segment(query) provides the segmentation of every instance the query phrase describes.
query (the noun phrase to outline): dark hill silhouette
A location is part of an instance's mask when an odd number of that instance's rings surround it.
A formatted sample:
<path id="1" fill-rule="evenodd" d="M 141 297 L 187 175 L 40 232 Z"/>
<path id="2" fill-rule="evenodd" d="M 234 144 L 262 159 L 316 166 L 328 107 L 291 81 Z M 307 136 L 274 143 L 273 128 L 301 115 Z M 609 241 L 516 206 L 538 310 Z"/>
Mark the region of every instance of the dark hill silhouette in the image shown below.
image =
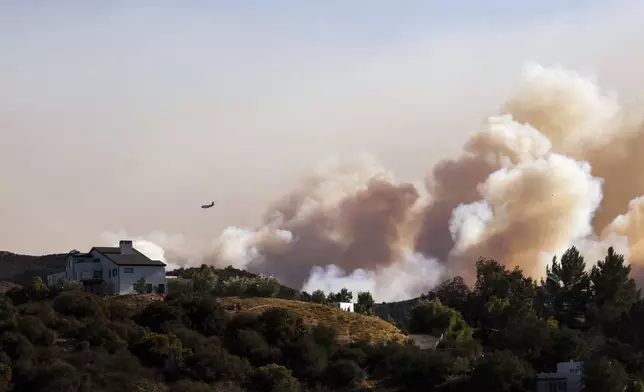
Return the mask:
<path id="1" fill-rule="evenodd" d="M 61 271 L 64 268 L 67 254 L 53 254 L 38 256 L 18 254 L 5 251 L 0 251 L 0 281 L 6 281 L 21 285 L 28 284 L 36 276 L 44 277 L 49 274 Z"/>

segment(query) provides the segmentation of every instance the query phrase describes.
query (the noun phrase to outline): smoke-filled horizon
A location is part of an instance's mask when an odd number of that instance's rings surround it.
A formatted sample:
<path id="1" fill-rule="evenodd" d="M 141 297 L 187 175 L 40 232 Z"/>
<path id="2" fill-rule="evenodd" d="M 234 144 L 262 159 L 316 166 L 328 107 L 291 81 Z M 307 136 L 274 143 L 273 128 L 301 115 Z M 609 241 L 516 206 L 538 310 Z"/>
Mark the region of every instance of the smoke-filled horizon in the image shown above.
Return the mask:
<path id="1" fill-rule="evenodd" d="M 231 266 L 277 276 L 284 284 L 311 292 L 317 289 L 337 291 L 344 286 L 354 292 L 370 290 L 378 301 L 402 300 L 422 294 L 446 278 L 459 275 L 472 283 L 475 262 L 479 257 L 494 258 L 510 268 L 518 266 L 528 275 L 538 278 L 544 276 L 546 264 L 572 246 L 576 246 L 586 258 L 589 266 L 603 257 L 608 247 L 613 246 L 635 265 L 644 265 L 643 226 L 644 175 L 638 172 L 644 140 L 644 107 L 622 107 L 590 80 L 574 71 L 531 64 L 524 68 L 522 82 L 515 93 L 472 134 L 456 157 L 441 161 L 431 169 L 425 178 L 414 183 L 399 181 L 370 154 L 327 160 L 304 174 L 296 187 L 268 205 L 259 228 L 247 229 L 230 226 L 213 240 L 202 258 L 193 258 L 189 265 L 212 264 L 219 267 Z"/>
<path id="2" fill-rule="evenodd" d="M 0 65 L 0 249 L 35 254 L 58 252 L 131 238 L 154 257 L 173 262 L 231 264 L 278 275 L 286 284 L 299 288 L 371 290 L 380 301 L 414 296 L 454 273 L 468 277 L 478 256 L 493 257 L 538 277 L 550 256 L 573 244 L 584 250 L 589 263 L 601 257 L 608 244 L 617 244 L 636 264 L 643 249 L 638 220 L 643 204 L 638 152 L 643 139 L 637 100 L 644 88 L 639 72 L 644 65 L 643 8 L 639 2 L 584 2 L 583 7 L 544 1 L 535 10 L 504 0 L 494 0 L 497 9 L 438 6 L 439 2 L 419 2 L 392 13 L 385 2 L 369 2 L 369 9 L 330 2 L 320 10 L 301 5 L 257 10 L 242 6 L 169 5 L 154 7 L 115 1 L 103 7 L 0 5 L 0 37 L 0 49 L 6 55 Z M 600 79 L 603 86 L 574 73 L 588 68 Z M 198 206 L 216 199 L 216 208 L 204 211 Z M 520 71 L 527 58 L 547 66 L 531 65 Z M 612 95 L 613 88 L 620 92 L 619 103 Z M 551 65 L 566 64 L 566 71 Z"/>
<path id="3" fill-rule="evenodd" d="M 644 178 L 638 171 L 644 139 L 643 112 L 640 107 L 623 108 L 591 81 L 572 71 L 533 64 L 526 66 L 519 89 L 469 137 L 458 157 L 438 162 L 421 182 L 424 186 L 399 181 L 370 155 L 332 160 L 314 168 L 303 177 L 297 187 L 269 206 L 259 228 L 251 230 L 229 227 L 214 241 L 205 260 L 218 266 L 231 265 L 257 272 L 276 274 L 285 284 L 310 291 L 320 289 L 337 291 L 344 286 L 354 291 L 369 290 L 380 300 L 399 300 L 420 295 L 444 279 L 458 274 L 472 282 L 475 262 L 479 257 L 493 258 L 511 268 L 518 266 L 528 275 L 539 278 L 544 275 L 546 263 L 569 247 L 576 245 L 587 258 L 589 265 L 601 258 L 609 246 L 614 246 L 634 264 L 644 263 L 641 232 Z"/>

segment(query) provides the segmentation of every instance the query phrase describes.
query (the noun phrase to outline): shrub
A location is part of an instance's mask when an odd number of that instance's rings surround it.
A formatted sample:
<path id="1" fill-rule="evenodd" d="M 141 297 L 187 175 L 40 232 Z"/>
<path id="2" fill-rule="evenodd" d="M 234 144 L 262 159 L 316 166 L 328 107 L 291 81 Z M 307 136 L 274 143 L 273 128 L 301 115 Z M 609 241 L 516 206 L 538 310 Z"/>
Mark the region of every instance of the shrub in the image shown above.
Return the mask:
<path id="1" fill-rule="evenodd" d="M 293 376 L 291 371 L 283 366 L 272 363 L 268 365 L 257 368 L 254 372 L 252 377 L 251 384 L 253 389 L 259 392 L 271 392 L 275 391 L 286 392 L 296 392 L 300 391 L 300 384 L 297 379 Z"/>
<path id="2" fill-rule="evenodd" d="M 58 312 L 65 315 L 73 316 L 77 318 L 98 317 L 104 317 L 107 313 L 105 305 L 102 299 L 94 294 L 82 292 L 65 292 L 56 297 L 53 303 L 54 309 Z"/>

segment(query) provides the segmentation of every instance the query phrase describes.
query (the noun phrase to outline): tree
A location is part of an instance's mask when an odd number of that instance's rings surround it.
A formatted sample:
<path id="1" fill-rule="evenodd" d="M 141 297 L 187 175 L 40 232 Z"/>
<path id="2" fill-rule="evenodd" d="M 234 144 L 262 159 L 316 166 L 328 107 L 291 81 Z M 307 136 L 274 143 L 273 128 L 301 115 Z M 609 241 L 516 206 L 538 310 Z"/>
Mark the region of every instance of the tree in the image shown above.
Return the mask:
<path id="1" fill-rule="evenodd" d="M 75 317 L 79 319 L 90 317 L 98 318 L 103 317 L 107 314 L 107 309 L 104 302 L 97 296 L 93 294 L 80 291 L 74 291 L 70 292 L 64 292 L 60 294 L 54 299 L 53 306 L 54 310 L 62 314 Z"/>
<path id="2" fill-rule="evenodd" d="M 167 280 L 167 292 L 170 297 L 175 297 L 193 292 L 193 283 L 179 276 L 175 278 Z"/>
<path id="3" fill-rule="evenodd" d="M 200 293 L 211 292 L 216 289 L 218 284 L 219 278 L 212 266 L 207 266 L 203 263 L 200 268 L 192 274 L 192 284 L 194 292 Z"/>
<path id="4" fill-rule="evenodd" d="M 594 316 L 601 324 L 609 323 L 615 321 L 630 309 L 633 304 L 637 301 L 639 294 L 634 280 L 629 277 L 631 269 L 630 265 L 625 265 L 625 261 L 624 256 L 616 253 L 612 247 L 610 247 L 604 261 L 598 261 L 592 269 L 590 277 L 593 286 Z"/>
<path id="5" fill-rule="evenodd" d="M 225 280 L 222 284 L 222 293 L 227 296 L 242 296 L 248 289 L 251 282 L 248 278 L 239 276 L 234 276 Z"/>
<path id="6" fill-rule="evenodd" d="M 534 390 L 532 386 L 534 378 L 534 371 L 527 363 L 508 351 L 497 351 L 490 355 L 486 355 L 473 370 L 469 380 L 470 388 L 466 390 L 479 391 L 517 392 L 524 391 L 526 392 Z"/>
<path id="7" fill-rule="evenodd" d="M 268 276 L 262 275 L 256 278 L 249 279 L 247 292 L 243 294 L 246 294 L 250 296 L 267 297 L 275 297 L 279 293 L 281 285 L 278 279 L 273 276 Z"/>
<path id="8" fill-rule="evenodd" d="M 590 353 L 590 348 L 587 341 L 584 340 L 580 331 L 563 327 L 564 328 L 552 330 L 552 335 L 550 340 L 542 355 L 542 362 L 546 368 L 555 368 L 558 362 L 575 361 L 581 361 L 587 358 Z"/>
<path id="9" fill-rule="evenodd" d="M 6 295 L 10 298 L 14 305 L 19 305 L 27 303 L 31 301 L 41 301 L 49 297 L 49 289 L 39 276 L 37 276 L 32 278 L 32 282 L 24 287 L 20 286 L 16 286 L 7 291 Z"/>
<path id="10" fill-rule="evenodd" d="M 134 285 L 134 291 L 139 294 L 142 294 L 146 292 L 146 283 L 144 278 L 140 278 Z"/>
<path id="11" fill-rule="evenodd" d="M 443 351 L 425 350 L 403 350 L 387 353 L 390 358 L 386 359 L 389 364 L 389 373 L 391 378 L 398 384 L 404 387 L 402 390 L 407 391 L 437 391 L 439 386 L 452 376 L 450 366 L 453 362 L 448 352 Z"/>
<path id="12" fill-rule="evenodd" d="M 572 247 L 565 252 L 561 258 L 561 263 L 557 262 L 556 256 L 553 258 L 551 267 L 546 267 L 546 279 L 540 283 L 544 289 L 545 299 L 545 306 L 549 314 L 553 316 L 562 324 L 570 326 L 578 326 L 585 313 L 590 296 L 590 277 L 586 271 L 586 265 L 582 256 L 576 248 Z"/>
<path id="13" fill-rule="evenodd" d="M 327 301 L 330 302 L 351 302 L 353 298 L 353 294 L 345 288 L 343 288 L 337 293 L 330 292 L 327 297 Z"/>
<path id="14" fill-rule="evenodd" d="M 375 302 L 370 292 L 358 292 L 358 300 L 356 306 L 356 312 L 367 315 L 374 315 L 374 306 Z"/>
<path id="15" fill-rule="evenodd" d="M 427 294 L 427 298 L 430 299 L 437 298 L 445 305 L 460 311 L 460 312 L 465 313 L 471 291 L 461 276 L 457 276 L 445 281 Z"/>
<path id="16" fill-rule="evenodd" d="M 511 317 L 527 317 L 534 312 L 533 305 L 535 293 L 535 285 L 533 279 L 524 277 L 522 270 L 517 267 L 511 271 L 496 261 L 488 259 L 479 259 L 476 264 L 477 278 L 474 291 L 471 296 L 472 304 L 472 313 L 471 322 L 478 324 L 483 327 L 483 332 L 488 333 L 492 330 L 505 328 Z"/>
<path id="17" fill-rule="evenodd" d="M 146 307 L 134 317 L 134 321 L 144 327 L 150 328 L 151 331 L 158 332 L 163 332 L 169 324 L 178 323 L 182 320 L 182 311 L 175 306 L 172 306 L 166 302 L 154 301 Z"/>
<path id="18" fill-rule="evenodd" d="M 176 336 L 163 334 L 151 333 L 146 336 L 133 346 L 132 351 L 140 358 L 142 362 L 150 366 L 159 367 L 176 367 L 180 365 L 182 358 L 182 343 Z"/>
<path id="19" fill-rule="evenodd" d="M 549 325 L 547 321 L 539 318 L 536 314 L 532 313 L 519 317 L 509 317 L 508 322 L 504 328 L 496 329 L 491 332 L 487 343 L 498 349 L 505 349 L 510 351 L 536 368 L 546 368 L 546 365 L 556 365 L 556 363 L 546 363 L 549 358 L 543 355 L 551 349 L 553 337 L 558 330 Z M 562 362 L 571 358 L 561 358 Z"/>
<path id="20" fill-rule="evenodd" d="M 297 379 L 293 376 L 291 371 L 285 367 L 273 363 L 256 369 L 252 377 L 252 383 L 253 389 L 259 392 L 300 392 L 300 384 Z"/>
<path id="21" fill-rule="evenodd" d="M 312 300 L 311 294 L 305 291 L 301 291 L 299 294 L 295 293 L 292 298 L 296 300 L 299 300 L 305 302 L 311 302 Z"/>
<path id="22" fill-rule="evenodd" d="M 601 357 L 587 361 L 584 365 L 582 380 L 582 392 L 622 392 L 627 387 L 628 377 L 624 368 L 620 362 L 606 357 Z"/>
<path id="23" fill-rule="evenodd" d="M 507 270 L 505 266 L 494 260 L 486 259 L 481 258 L 476 262 L 477 279 L 475 285 L 475 294 L 483 298 L 485 303 L 494 297 L 505 299 L 509 299 L 512 303 L 521 304 L 527 299 L 532 300 L 535 287 L 532 279 L 524 277 L 521 269 L 517 267 L 512 270 Z"/>
<path id="24" fill-rule="evenodd" d="M 204 296 L 202 297 L 194 297 L 181 300 L 178 303 L 183 313 L 183 321 L 185 325 L 197 331 L 206 336 L 220 336 L 226 328 L 228 317 L 223 307 L 214 296 Z"/>
<path id="25" fill-rule="evenodd" d="M 412 333 L 423 334 L 432 334 L 430 335 L 442 334 L 447 339 L 457 341 L 471 340 L 473 331 L 471 327 L 465 322 L 461 314 L 455 310 L 445 306 L 437 299 L 421 301 L 412 311 L 412 316 L 409 328 Z"/>
<path id="26" fill-rule="evenodd" d="M 34 300 L 39 301 L 47 298 L 49 294 L 49 290 L 47 286 L 39 276 L 37 276 L 32 278 L 32 281 L 30 285 L 26 287 L 30 297 Z"/>
<path id="27" fill-rule="evenodd" d="M 272 363 L 271 364 L 257 368 L 252 377 L 252 381 L 253 389 L 259 392 L 298 392 L 300 389 L 300 384 L 289 369 L 279 365 Z"/>
<path id="28" fill-rule="evenodd" d="M 315 290 L 311 295 L 311 300 L 312 302 L 322 304 L 326 302 L 326 297 L 323 291 L 318 289 L 319 290 Z"/>
<path id="29" fill-rule="evenodd" d="M 351 302 L 353 298 L 353 296 L 352 292 L 348 291 L 348 289 L 344 288 L 342 288 L 340 292 L 336 295 L 338 295 L 338 302 Z"/>

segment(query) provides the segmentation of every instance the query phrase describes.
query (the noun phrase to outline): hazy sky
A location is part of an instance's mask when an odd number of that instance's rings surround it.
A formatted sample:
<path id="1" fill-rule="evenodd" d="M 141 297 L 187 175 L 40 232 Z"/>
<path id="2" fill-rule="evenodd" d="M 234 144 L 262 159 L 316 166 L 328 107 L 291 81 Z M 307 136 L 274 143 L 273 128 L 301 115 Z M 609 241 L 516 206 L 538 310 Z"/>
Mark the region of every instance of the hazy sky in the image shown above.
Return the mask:
<path id="1" fill-rule="evenodd" d="M 0 248 L 23 253 L 57 252 L 96 245 L 105 231 L 123 231 L 136 236 L 160 231 L 202 241 L 214 236 L 226 225 L 255 225 L 268 202 L 280 196 L 306 169 L 330 155 L 366 151 L 374 153 L 404 179 L 420 180 L 436 161 L 455 151 L 486 114 L 493 114 L 511 91 L 526 61 L 584 69 L 596 74 L 604 87 L 617 89 L 626 98 L 636 98 L 642 90 L 644 62 L 644 6 L 635 1 L 411 1 L 135 1 L 0 1 Z M 216 199 L 219 206 L 206 212 L 198 206 Z"/>

